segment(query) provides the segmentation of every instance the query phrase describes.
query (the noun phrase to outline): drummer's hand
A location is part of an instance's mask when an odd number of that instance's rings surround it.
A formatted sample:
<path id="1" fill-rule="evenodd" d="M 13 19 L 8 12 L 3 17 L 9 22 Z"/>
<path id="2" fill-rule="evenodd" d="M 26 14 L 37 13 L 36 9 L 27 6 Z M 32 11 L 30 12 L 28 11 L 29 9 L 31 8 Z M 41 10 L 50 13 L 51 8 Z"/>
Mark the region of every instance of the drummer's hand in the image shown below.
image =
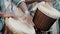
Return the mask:
<path id="1" fill-rule="evenodd" d="M 33 22 L 30 14 L 25 14 L 24 18 L 28 23 L 28 25 L 33 26 L 34 26 L 34 23 Z"/>
<path id="2" fill-rule="evenodd" d="M 11 18 L 18 19 L 18 16 L 14 14 L 10 15 L 12 14 L 4 13 L 3 17 L 6 18 L 13 17 Z"/>

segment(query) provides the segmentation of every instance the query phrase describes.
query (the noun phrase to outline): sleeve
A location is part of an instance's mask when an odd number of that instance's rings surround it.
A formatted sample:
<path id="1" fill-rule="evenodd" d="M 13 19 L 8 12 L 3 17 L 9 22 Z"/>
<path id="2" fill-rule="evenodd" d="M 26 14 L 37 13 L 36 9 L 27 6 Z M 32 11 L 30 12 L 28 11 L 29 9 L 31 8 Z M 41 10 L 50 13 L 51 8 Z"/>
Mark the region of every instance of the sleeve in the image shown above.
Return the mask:
<path id="1" fill-rule="evenodd" d="M 25 0 L 13 0 L 14 3 L 17 7 L 21 2 L 25 2 Z"/>

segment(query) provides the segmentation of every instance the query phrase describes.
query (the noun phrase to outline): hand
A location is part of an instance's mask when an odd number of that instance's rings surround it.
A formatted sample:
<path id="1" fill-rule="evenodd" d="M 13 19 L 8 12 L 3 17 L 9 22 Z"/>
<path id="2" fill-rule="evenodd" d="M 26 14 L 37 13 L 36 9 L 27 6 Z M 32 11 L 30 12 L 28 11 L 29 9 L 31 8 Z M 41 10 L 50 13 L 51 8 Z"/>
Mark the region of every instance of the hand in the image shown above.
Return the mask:
<path id="1" fill-rule="evenodd" d="M 18 16 L 14 14 L 11 16 L 11 17 L 15 19 L 18 19 Z"/>
<path id="2" fill-rule="evenodd" d="M 34 26 L 34 24 L 30 15 L 31 14 L 25 14 L 24 18 L 27 22 L 29 26 Z"/>

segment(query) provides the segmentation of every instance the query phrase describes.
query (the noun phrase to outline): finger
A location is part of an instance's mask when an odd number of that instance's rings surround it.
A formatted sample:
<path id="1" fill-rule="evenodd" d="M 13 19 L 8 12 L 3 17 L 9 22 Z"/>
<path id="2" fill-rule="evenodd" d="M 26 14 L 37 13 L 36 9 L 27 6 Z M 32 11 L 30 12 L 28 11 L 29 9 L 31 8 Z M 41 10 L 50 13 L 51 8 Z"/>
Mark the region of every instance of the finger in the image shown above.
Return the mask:
<path id="1" fill-rule="evenodd" d="M 18 20 L 19 19 L 18 16 L 13 16 L 11 17 Z"/>
<path id="2" fill-rule="evenodd" d="M 34 24 L 32 20 L 29 24 L 32 26 L 34 26 Z"/>
<path id="3" fill-rule="evenodd" d="M 33 21 L 31 22 L 33 26 L 35 25 Z"/>

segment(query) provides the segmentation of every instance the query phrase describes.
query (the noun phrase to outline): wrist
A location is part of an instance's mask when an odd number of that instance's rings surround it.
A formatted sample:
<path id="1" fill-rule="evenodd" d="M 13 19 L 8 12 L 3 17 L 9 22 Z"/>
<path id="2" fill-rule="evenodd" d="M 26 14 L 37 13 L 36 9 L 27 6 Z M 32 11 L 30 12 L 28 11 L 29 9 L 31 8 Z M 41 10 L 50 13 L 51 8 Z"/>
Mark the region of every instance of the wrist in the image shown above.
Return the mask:
<path id="1" fill-rule="evenodd" d="M 29 11 L 25 11 L 25 14 L 30 14 L 30 12 Z"/>

